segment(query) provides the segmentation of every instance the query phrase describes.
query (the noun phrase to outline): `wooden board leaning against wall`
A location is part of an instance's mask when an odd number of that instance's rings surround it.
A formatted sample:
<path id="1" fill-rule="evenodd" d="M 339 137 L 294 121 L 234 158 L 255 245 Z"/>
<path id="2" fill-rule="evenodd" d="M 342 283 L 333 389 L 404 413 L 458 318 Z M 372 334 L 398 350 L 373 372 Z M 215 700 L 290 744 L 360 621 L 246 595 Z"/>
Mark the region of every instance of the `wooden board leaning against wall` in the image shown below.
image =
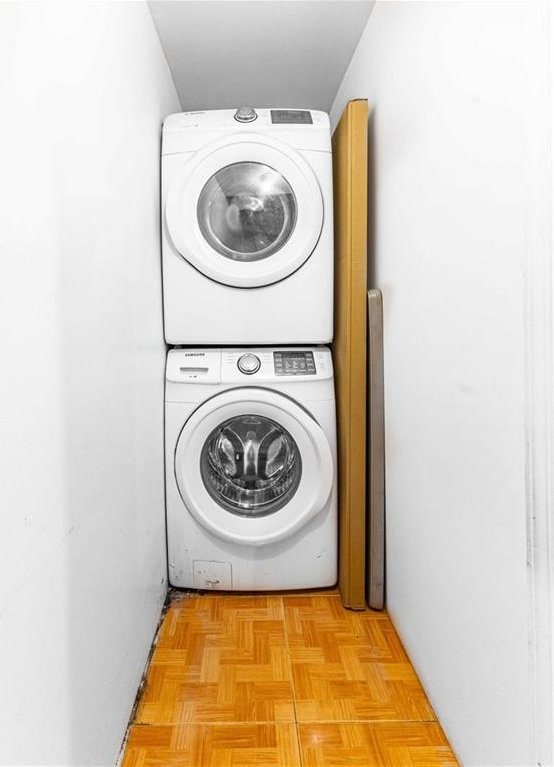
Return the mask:
<path id="1" fill-rule="evenodd" d="M 366 427 L 367 401 L 366 359 L 367 339 L 367 187 L 368 105 L 364 99 L 349 101 L 333 136 L 334 212 L 335 220 L 335 325 L 333 346 L 337 404 L 338 444 L 339 526 L 339 589 L 344 605 L 352 609 L 365 609 L 366 547 Z"/>
<path id="2" fill-rule="evenodd" d="M 368 292 L 368 369 L 367 436 L 367 506 L 368 542 L 366 570 L 367 574 L 367 600 L 370 607 L 379 610 L 384 609 L 385 599 L 385 434 L 384 409 L 383 307 L 381 290 L 371 288 Z"/>

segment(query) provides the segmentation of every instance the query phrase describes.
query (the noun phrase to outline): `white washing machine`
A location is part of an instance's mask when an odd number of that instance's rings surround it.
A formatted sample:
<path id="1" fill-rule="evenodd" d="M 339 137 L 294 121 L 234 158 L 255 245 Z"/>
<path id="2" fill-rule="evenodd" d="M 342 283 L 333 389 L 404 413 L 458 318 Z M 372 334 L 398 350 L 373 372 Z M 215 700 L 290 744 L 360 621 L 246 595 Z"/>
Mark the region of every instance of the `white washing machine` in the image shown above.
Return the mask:
<path id="1" fill-rule="evenodd" d="M 168 352 L 166 375 L 166 489 L 168 533 L 169 577 L 172 586 L 197 589 L 258 590 L 311 588 L 335 585 L 337 574 L 337 514 L 335 404 L 331 354 L 325 347 L 278 349 L 173 349 Z"/>
<path id="2" fill-rule="evenodd" d="M 262 109 L 245 108 L 173 114 L 164 121 L 162 147 L 162 246 L 165 337 L 168 343 L 186 345 L 312 344 L 331 342 L 333 331 L 333 230 L 332 165 L 329 117 L 323 112 L 308 110 Z"/>

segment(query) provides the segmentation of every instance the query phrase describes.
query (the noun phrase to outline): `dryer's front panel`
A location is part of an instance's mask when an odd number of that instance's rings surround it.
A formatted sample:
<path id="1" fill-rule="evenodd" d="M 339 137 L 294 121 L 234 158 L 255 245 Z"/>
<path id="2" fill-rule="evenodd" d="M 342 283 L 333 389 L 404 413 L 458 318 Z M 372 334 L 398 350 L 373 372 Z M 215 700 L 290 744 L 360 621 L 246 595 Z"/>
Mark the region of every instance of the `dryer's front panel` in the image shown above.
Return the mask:
<path id="1" fill-rule="evenodd" d="M 184 425 L 178 440 L 175 455 L 175 474 L 179 491 L 186 508 L 202 526 L 218 537 L 232 542 L 258 546 L 289 538 L 324 509 L 330 496 L 333 482 L 333 457 L 327 437 L 317 422 L 300 406 L 289 397 L 264 388 L 246 387 L 229 390 L 210 399 L 197 408 Z"/>
<path id="2" fill-rule="evenodd" d="M 180 255 L 205 276 L 219 283 L 239 288 L 259 287 L 276 283 L 298 270 L 311 255 L 320 237 L 324 216 L 322 194 L 315 174 L 302 156 L 283 142 L 275 140 L 270 143 L 248 134 L 211 144 L 192 156 L 169 188 L 165 204 L 166 226 L 174 246 Z"/>

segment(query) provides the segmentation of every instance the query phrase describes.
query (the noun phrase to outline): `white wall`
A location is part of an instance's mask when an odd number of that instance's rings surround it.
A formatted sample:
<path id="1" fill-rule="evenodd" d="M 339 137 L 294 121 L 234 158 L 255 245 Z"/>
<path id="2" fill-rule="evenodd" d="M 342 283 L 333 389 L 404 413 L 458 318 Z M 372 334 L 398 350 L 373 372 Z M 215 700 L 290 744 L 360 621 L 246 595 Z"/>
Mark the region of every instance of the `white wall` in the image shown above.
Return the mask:
<path id="1" fill-rule="evenodd" d="M 526 567 L 526 524 L 533 516 L 532 485 L 527 485 L 529 393 L 532 376 L 534 326 L 529 321 L 529 274 L 533 259 L 548 259 L 548 249 L 540 235 L 549 215 L 544 194 L 549 159 L 541 121 L 542 99 L 547 104 L 544 7 L 537 3 L 377 2 L 331 111 L 335 125 L 348 98 L 367 97 L 372 108 L 371 151 L 374 214 L 374 283 L 384 293 L 387 469 L 387 568 L 389 609 L 452 743 L 464 765 L 536 765 L 539 739 L 547 743 L 542 753 L 542 765 L 552 763 L 551 730 L 535 733 L 528 640 L 533 641 L 533 626 L 528 626 L 529 597 Z"/>
<path id="2" fill-rule="evenodd" d="M 184 110 L 233 108 L 242 105 L 261 107 L 307 107 L 328 111 L 352 55 L 359 40 L 372 7 L 374 0 L 210 0 L 154 0 L 149 3 Z"/>
<path id="3" fill-rule="evenodd" d="M 0 338 L 0 465 L 0 765 L 110 765 L 115 763 L 166 590 L 163 465 L 163 353 L 158 216 L 159 139 L 162 116 L 180 108 L 146 3 L 92 3 L 0 3 Z"/>

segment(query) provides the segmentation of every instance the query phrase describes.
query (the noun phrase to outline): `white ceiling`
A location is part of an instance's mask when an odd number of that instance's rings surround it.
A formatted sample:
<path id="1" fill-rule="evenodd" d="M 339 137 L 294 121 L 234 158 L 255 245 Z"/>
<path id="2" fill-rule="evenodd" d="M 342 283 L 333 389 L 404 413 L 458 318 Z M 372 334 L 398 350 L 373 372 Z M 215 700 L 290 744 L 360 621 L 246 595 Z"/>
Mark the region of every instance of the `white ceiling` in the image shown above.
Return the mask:
<path id="1" fill-rule="evenodd" d="M 329 111 L 350 60 L 362 33 L 374 3 L 369 0 L 152 0 L 149 5 L 184 110 L 231 108 L 243 105 L 315 108 Z"/>

